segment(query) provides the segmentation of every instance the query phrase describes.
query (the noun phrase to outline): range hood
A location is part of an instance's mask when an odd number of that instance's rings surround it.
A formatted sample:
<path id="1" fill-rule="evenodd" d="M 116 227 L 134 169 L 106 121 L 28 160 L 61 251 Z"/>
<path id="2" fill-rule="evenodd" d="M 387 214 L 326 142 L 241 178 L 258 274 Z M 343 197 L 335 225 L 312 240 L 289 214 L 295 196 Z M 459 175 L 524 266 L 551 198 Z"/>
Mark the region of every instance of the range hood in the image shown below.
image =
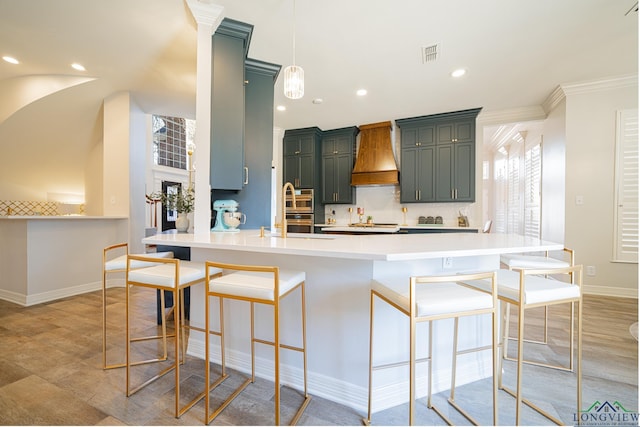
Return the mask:
<path id="1" fill-rule="evenodd" d="M 360 142 L 355 165 L 352 173 L 351 186 L 377 185 L 391 185 L 399 183 L 399 174 L 392 148 L 391 141 L 391 131 L 392 125 L 390 121 L 364 125 L 359 126 L 360 134 Z"/>

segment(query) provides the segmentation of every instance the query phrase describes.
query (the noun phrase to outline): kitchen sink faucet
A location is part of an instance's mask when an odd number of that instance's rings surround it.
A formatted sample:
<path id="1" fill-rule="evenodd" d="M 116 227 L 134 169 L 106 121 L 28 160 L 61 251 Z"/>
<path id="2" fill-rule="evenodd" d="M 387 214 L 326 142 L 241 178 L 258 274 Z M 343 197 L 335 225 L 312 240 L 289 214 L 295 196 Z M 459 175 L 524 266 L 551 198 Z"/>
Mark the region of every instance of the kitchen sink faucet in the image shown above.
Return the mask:
<path id="1" fill-rule="evenodd" d="M 281 226 L 282 227 L 281 232 L 281 237 L 286 239 L 287 235 L 287 231 L 286 208 L 286 192 L 289 187 L 292 195 L 292 204 L 293 204 L 292 208 L 295 209 L 297 208 L 296 204 L 295 189 L 291 182 L 286 182 L 283 187 L 282 195 Z"/>

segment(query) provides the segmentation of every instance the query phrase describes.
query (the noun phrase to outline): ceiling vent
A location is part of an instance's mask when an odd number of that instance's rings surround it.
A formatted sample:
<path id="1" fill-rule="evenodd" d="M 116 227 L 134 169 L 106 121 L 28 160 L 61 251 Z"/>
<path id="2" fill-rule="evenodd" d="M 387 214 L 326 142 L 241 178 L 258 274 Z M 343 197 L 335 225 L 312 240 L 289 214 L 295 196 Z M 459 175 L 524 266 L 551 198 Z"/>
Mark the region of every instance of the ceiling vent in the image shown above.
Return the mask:
<path id="1" fill-rule="evenodd" d="M 427 63 L 436 61 L 440 55 L 440 45 L 441 44 L 437 43 L 432 45 L 422 47 L 422 59 L 423 63 Z"/>

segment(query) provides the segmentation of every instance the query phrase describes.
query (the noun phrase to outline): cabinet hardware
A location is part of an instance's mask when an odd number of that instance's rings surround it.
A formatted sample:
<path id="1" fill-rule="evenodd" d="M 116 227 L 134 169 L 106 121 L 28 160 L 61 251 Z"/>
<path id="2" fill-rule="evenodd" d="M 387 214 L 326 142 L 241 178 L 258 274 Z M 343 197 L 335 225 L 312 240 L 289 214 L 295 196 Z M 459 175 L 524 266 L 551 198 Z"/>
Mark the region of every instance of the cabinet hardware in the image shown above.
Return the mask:
<path id="1" fill-rule="evenodd" d="M 336 150 L 332 152 L 334 153 L 332 154 L 338 154 L 338 151 Z"/>
<path id="2" fill-rule="evenodd" d="M 300 154 L 301 151 L 297 150 L 299 151 L 295 151 L 294 154 L 298 155 L 296 154 Z"/>
<path id="3" fill-rule="evenodd" d="M 454 194 L 454 190 L 452 187 L 451 192 L 451 199 L 455 199 Z"/>
<path id="4" fill-rule="evenodd" d="M 456 187 L 455 192 L 455 198 L 457 201 L 458 197 L 458 190 Z"/>
<path id="5" fill-rule="evenodd" d="M 249 168 L 245 166 L 244 168 L 245 178 L 243 183 L 244 185 L 248 185 L 249 183 Z"/>

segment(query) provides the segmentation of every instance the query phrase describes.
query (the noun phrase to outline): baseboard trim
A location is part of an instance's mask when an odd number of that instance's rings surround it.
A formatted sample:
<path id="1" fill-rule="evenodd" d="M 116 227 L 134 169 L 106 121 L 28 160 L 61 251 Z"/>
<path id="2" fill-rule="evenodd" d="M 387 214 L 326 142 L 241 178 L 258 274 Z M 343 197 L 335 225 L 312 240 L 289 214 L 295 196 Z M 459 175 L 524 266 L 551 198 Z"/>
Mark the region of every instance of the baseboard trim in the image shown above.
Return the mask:
<path id="1" fill-rule="evenodd" d="M 631 298 L 638 298 L 638 290 L 636 287 L 635 289 L 618 287 L 605 286 L 593 285 L 583 285 L 583 290 L 584 294 L 591 295 L 608 296 L 612 297 Z"/>
<path id="2" fill-rule="evenodd" d="M 0 298 L 7 301 L 26 307 L 56 300 L 102 289 L 102 283 L 100 281 L 54 290 L 31 295 L 22 294 L 0 289 Z"/>
<path id="3" fill-rule="evenodd" d="M 368 409 L 368 388 L 309 371 L 308 376 L 308 392 L 313 396 L 317 396 L 350 407 L 364 415 Z M 404 368 L 405 372 L 400 380 L 383 386 L 374 387 L 373 391 L 372 412 L 378 412 L 407 402 L 409 393 L 408 368 Z M 458 364 L 457 371 L 457 387 L 491 376 L 491 356 L 484 358 L 486 362 L 479 370 L 476 360 L 466 363 L 461 360 Z M 227 349 L 225 353 L 227 367 L 231 368 L 250 375 L 251 371 L 251 363 L 250 354 Z M 280 370 L 281 384 L 287 385 L 298 390 L 302 390 L 303 378 L 302 369 L 283 364 Z M 451 373 L 450 369 L 441 369 L 434 372 L 433 394 L 450 389 L 450 381 Z M 256 357 L 256 376 L 272 381 L 274 373 L 273 360 Z M 196 357 L 203 358 L 205 353 L 204 342 L 190 337 L 188 347 L 188 354 Z M 417 399 L 427 395 L 426 372 L 420 372 L 426 367 L 422 366 L 417 369 L 418 376 L 423 379 L 417 382 L 416 393 Z M 213 344 L 210 351 L 210 359 L 216 361 L 220 360 L 220 344 Z"/>

